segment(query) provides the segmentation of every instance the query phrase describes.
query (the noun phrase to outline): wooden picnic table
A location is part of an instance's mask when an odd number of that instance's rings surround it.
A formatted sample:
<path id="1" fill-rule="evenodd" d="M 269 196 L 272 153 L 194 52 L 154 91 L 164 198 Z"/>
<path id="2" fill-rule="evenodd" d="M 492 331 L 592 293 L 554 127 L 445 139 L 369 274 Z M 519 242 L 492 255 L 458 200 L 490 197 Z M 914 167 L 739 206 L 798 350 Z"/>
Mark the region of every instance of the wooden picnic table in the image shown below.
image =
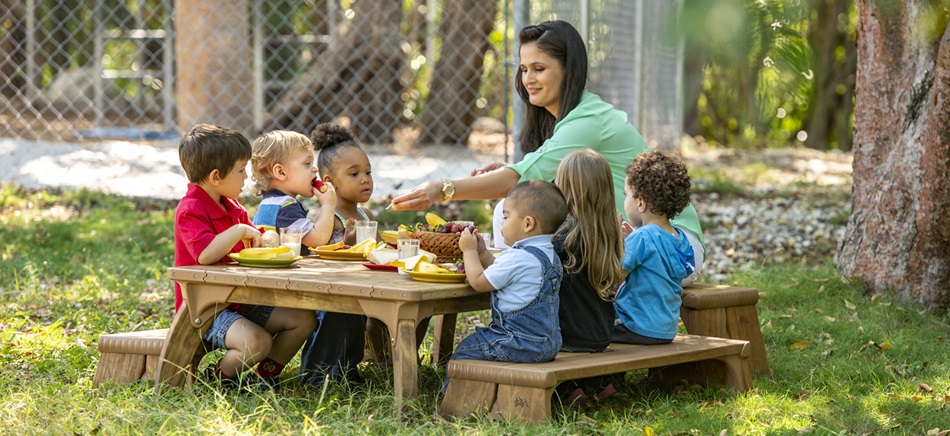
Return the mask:
<path id="1" fill-rule="evenodd" d="M 397 407 L 401 407 L 404 400 L 416 398 L 418 391 L 418 361 L 415 331 L 419 322 L 433 315 L 446 314 L 445 329 L 449 334 L 454 333 L 455 313 L 489 309 L 489 293 L 477 293 L 466 283 L 434 283 L 417 281 L 390 271 L 373 271 L 362 266 L 362 262 L 326 260 L 311 255 L 286 268 L 263 268 L 239 266 L 235 264 L 179 267 L 168 268 L 168 277 L 180 283 L 186 301 L 174 318 L 155 373 L 156 388 L 163 384 L 181 386 L 196 369 L 191 367 L 192 360 L 203 345 L 201 338 L 211 325 L 216 315 L 232 303 L 278 306 L 344 313 L 360 314 L 379 319 L 387 325 L 391 333 L 395 396 Z"/>

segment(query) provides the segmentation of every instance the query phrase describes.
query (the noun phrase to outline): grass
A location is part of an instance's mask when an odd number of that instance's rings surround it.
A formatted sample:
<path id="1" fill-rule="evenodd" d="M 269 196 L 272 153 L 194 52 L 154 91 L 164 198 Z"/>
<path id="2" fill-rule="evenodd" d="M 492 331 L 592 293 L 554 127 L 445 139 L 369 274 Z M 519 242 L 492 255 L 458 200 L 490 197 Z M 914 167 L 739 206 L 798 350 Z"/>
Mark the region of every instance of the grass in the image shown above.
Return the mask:
<path id="1" fill-rule="evenodd" d="M 203 383 L 156 392 L 150 382 L 93 388 L 91 382 L 98 356 L 94 343 L 100 333 L 167 327 L 172 317 L 173 285 L 164 275 L 173 255 L 173 203 L 139 201 L 89 192 L 27 192 L 11 186 L 0 186 L 0 423 L 0 432 L 7 434 L 68 433 L 78 434 L 207 433 L 272 434 L 328 433 L 415 434 L 719 434 L 876 433 L 925 434 L 950 429 L 950 355 L 948 317 L 884 295 L 865 295 L 861 287 L 837 278 L 829 261 L 810 267 L 794 262 L 735 275 L 729 282 L 760 289 L 759 316 L 773 374 L 754 378 L 752 391 L 737 395 L 719 387 L 682 386 L 658 387 L 640 371 L 614 379 L 620 393 L 611 398 L 567 407 L 555 404 L 553 421 L 536 427 L 474 418 L 449 423 L 434 416 L 435 396 L 445 370 L 423 366 L 419 398 L 402 417 L 394 412 L 391 373 L 369 366 L 361 368 L 368 384 L 358 387 L 330 384 L 325 391 L 301 387 L 291 376 L 299 361 L 293 360 L 282 393 L 226 393 Z M 484 313 L 460 315 L 459 335 L 472 328 L 467 321 Z"/>

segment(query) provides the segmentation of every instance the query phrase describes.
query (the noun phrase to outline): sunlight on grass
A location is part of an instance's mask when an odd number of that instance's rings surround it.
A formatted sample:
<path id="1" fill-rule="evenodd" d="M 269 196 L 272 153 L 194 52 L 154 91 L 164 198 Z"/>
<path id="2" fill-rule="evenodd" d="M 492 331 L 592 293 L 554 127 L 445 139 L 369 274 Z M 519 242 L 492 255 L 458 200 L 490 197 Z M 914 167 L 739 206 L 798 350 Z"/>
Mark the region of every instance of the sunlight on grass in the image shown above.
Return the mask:
<path id="1" fill-rule="evenodd" d="M 181 388 L 169 388 L 157 394 L 149 381 L 119 386 L 110 383 L 94 389 L 91 382 L 98 356 L 95 344 L 100 333 L 168 327 L 172 319 L 172 283 L 164 274 L 173 257 L 172 205 L 137 204 L 119 197 L 87 194 L 29 194 L 3 187 L 0 202 L 8 206 L 0 212 L 0 240 L 4 241 L 0 274 L 0 419 L 4 433 L 140 434 L 145 433 L 332 434 L 639 434 L 648 429 L 658 434 L 780 434 L 879 433 L 926 434 L 929 430 L 950 428 L 950 318 L 887 295 L 866 295 L 862 287 L 837 277 L 830 260 L 807 265 L 797 261 L 751 269 L 728 279 L 728 283 L 760 289 L 758 313 L 772 375 L 754 377 L 752 391 L 737 394 L 720 386 L 662 386 L 642 371 L 611 378 L 619 393 L 604 400 L 563 406 L 555 398 L 551 422 L 528 426 L 479 418 L 446 421 L 434 416 L 437 394 L 446 369 L 430 367 L 431 337 L 422 345 L 419 398 L 409 403 L 401 416 L 394 408 L 392 371 L 366 362 L 360 367 L 367 384 L 353 387 L 331 382 L 326 389 L 300 385 L 295 377 L 300 358 L 290 361 L 281 392 L 225 392 L 203 381 Z M 458 315 L 457 340 L 488 319 L 485 311 Z M 62 208 L 56 215 L 45 213 L 39 205 Z M 759 168 L 751 167 L 747 177 L 764 177 Z"/>

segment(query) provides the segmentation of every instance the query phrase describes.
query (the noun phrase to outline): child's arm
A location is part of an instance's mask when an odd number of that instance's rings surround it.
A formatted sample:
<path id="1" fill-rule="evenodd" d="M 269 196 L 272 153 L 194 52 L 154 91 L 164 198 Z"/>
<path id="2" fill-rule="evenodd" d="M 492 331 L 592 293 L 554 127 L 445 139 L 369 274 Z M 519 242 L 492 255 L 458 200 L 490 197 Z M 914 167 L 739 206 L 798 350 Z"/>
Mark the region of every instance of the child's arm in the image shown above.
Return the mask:
<path id="1" fill-rule="evenodd" d="M 478 292 L 487 292 L 495 289 L 488 279 L 484 275 L 485 268 L 482 263 L 478 250 L 478 240 L 479 238 L 466 229 L 460 234 L 459 247 L 463 253 L 463 258 L 465 265 L 465 273 L 471 287 Z"/>
<path id="2" fill-rule="evenodd" d="M 236 224 L 216 236 L 200 254 L 197 259 L 199 264 L 207 265 L 216 263 L 226 256 L 232 249 L 238 243 L 244 240 L 251 240 L 249 246 L 256 247 L 261 246 L 261 233 L 258 229 L 246 224 Z"/>
<path id="3" fill-rule="evenodd" d="M 326 192 L 321 192 L 316 188 L 312 188 L 314 194 L 317 198 L 321 206 L 318 216 L 314 222 L 314 226 L 302 239 L 303 244 L 309 247 L 315 247 L 327 244 L 331 237 L 334 226 L 334 211 L 336 207 L 337 199 L 335 189 L 332 183 L 326 183 L 327 188 Z"/>

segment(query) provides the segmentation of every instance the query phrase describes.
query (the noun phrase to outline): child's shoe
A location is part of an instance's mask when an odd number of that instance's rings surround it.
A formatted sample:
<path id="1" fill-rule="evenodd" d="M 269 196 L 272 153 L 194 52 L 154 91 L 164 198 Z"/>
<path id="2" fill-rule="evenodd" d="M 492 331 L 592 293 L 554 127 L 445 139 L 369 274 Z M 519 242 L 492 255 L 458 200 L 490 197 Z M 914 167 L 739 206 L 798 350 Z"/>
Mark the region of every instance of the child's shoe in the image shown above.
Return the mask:
<path id="1" fill-rule="evenodd" d="M 617 392 L 612 383 L 608 383 L 597 395 L 598 400 L 603 400 L 613 395 Z"/>
<path id="2" fill-rule="evenodd" d="M 586 401 L 588 397 L 584 392 L 582 388 L 577 388 L 566 397 L 562 399 L 562 403 L 568 405 L 573 404 L 577 402 L 582 402 Z"/>

